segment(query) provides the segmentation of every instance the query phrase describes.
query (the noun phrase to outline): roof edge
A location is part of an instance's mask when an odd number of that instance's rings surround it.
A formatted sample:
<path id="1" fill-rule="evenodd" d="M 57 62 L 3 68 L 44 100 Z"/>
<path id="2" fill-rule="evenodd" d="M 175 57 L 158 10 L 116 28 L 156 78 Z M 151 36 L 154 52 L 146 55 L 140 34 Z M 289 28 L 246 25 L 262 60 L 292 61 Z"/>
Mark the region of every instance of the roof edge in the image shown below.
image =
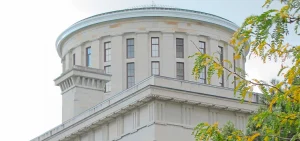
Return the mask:
<path id="1" fill-rule="evenodd" d="M 56 41 L 56 48 L 58 53 L 60 57 L 62 56 L 61 51 L 61 44 L 64 40 L 66 38 L 73 33 L 81 29 L 95 24 L 116 20 L 132 18 L 145 17 L 165 17 L 180 18 L 206 22 L 224 27 L 234 31 L 238 29 L 240 27 L 231 21 L 221 17 L 212 14 L 191 10 L 181 9 L 177 8 L 157 7 L 144 7 L 142 8 L 136 8 L 120 10 L 109 12 L 104 13 L 92 16 L 79 21 L 75 23 L 68 28 L 59 35 Z"/>

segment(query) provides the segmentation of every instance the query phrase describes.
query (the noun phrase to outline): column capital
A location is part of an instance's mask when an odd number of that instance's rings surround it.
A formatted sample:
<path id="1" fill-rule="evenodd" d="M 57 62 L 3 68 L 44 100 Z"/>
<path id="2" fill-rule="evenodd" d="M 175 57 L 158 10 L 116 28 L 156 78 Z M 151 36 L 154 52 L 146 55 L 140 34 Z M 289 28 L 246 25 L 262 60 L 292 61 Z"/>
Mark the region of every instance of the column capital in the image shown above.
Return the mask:
<path id="1" fill-rule="evenodd" d="M 104 90 L 105 83 L 106 83 L 111 80 L 110 79 L 111 75 L 105 73 L 104 70 L 103 70 L 92 68 L 85 67 L 81 66 L 76 66 L 76 65 L 72 67 L 74 68 L 69 69 L 56 79 L 53 81 L 55 81 L 55 85 L 60 86 L 63 88 L 62 91 L 63 93 L 74 87 L 83 87 L 91 89 Z"/>

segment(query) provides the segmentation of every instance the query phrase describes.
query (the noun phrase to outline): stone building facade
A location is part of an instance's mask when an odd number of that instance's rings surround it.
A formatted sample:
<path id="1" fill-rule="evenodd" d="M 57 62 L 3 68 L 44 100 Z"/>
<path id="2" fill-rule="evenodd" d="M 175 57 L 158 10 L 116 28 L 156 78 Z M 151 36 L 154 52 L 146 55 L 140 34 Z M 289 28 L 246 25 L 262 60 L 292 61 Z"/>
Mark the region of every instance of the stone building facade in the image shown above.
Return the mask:
<path id="1" fill-rule="evenodd" d="M 233 94 L 232 76 L 226 80 L 227 72 L 220 78 L 213 76 L 211 84 L 207 84 L 205 71 L 197 81 L 192 74 L 194 59 L 188 57 L 199 51 L 215 55 L 220 59 L 233 60 L 234 50 L 228 43 L 231 36 L 238 26 L 228 20 L 211 14 L 189 10 L 151 5 L 147 6 L 110 12 L 97 15 L 84 19 L 74 24 L 63 32 L 58 38 L 56 43 L 57 51 L 62 60 L 62 74 L 54 82 L 62 89 L 62 124 L 31 141 L 110 141 L 114 140 L 127 141 L 181 141 L 194 140 L 191 134 L 194 127 L 200 122 L 212 123 L 217 122 L 222 126 L 228 121 L 233 121 L 237 128 L 244 130 L 249 115 L 257 109 L 258 93 L 251 98 L 246 100 L 252 102 L 241 104 Z M 245 68 L 245 57 L 233 64 L 237 67 Z"/>

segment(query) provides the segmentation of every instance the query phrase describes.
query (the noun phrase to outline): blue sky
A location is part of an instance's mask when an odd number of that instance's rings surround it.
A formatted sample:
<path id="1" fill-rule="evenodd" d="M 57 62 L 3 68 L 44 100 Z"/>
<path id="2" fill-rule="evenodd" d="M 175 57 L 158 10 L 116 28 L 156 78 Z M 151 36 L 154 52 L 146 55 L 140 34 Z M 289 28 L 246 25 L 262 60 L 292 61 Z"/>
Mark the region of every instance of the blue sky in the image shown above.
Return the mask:
<path id="1" fill-rule="evenodd" d="M 62 69 L 60 61 L 55 49 L 55 41 L 58 35 L 65 29 L 75 22 L 84 18 L 100 13 L 142 5 L 151 4 L 153 0 L 50 0 L 46 1 L 36 0 L 11 0 L 0 2 L 0 14 L 1 20 L 0 25 L 1 53 L 0 57 L 1 65 L 0 73 L 1 77 L 1 94 L 0 110 L 1 112 L 0 129 L 5 130 L 1 136 L 1 140 L 10 140 L 14 141 L 25 140 L 29 140 L 60 124 L 61 122 L 61 97 L 59 87 L 54 86 L 53 80 L 60 75 Z M 175 7 L 200 11 L 217 15 L 230 20 L 240 25 L 246 17 L 252 14 L 260 14 L 263 10 L 261 7 L 265 0 L 155 0 L 154 2 L 159 5 L 169 5 Z M 261 64 L 257 59 L 247 60 L 246 69 L 251 79 L 253 77 L 269 81 L 276 74 L 278 67 L 274 67 L 275 63 Z"/>

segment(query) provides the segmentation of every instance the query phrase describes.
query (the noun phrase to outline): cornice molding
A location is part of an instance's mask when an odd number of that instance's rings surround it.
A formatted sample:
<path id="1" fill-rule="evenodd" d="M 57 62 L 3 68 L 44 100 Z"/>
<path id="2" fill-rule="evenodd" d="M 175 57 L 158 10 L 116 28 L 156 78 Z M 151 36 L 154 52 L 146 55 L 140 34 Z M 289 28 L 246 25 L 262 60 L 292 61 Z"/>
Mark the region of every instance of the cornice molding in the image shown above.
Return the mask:
<path id="1" fill-rule="evenodd" d="M 56 48 L 60 57 L 61 57 L 61 44 L 65 39 L 66 38 L 73 33 L 79 30 L 95 24 L 106 22 L 123 19 L 133 18 L 154 17 L 165 17 L 178 18 L 187 19 L 205 22 L 218 25 L 228 29 L 234 31 L 238 29 L 238 26 L 232 22 L 223 18 L 210 14 L 206 13 L 188 10 L 171 8 L 166 10 L 167 9 L 158 9 L 160 8 L 152 9 L 143 8 L 141 9 L 135 9 L 118 11 L 106 13 L 90 17 L 86 19 L 80 21 L 74 24 L 68 28 L 62 33 L 59 36 L 56 41 Z"/>
<path id="2" fill-rule="evenodd" d="M 219 37 L 209 36 L 207 37 L 209 40 L 220 41 L 220 38 Z"/>
<path id="3" fill-rule="evenodd" d="M 80 134 L 86 131 L 86 130 L 106 123 L 120 115 L 121 115 L 152 100 L 158 100 L 154 102 L 168 101 L 173 102 L 183 103 L 185 104 L 199 106 L 218 109 L 239 112 L 248 114 L 253 112 L 253 108 L 246 109 L 242 108 L 237 108 L 233 106 L 224 104 L 225 105 L 219 104 L 209 103 L 209 101 L 204 101 L 192 99 L 190 96 L 185 96 L 185 97 L 173 95 L 163 95 L 169 91 L 174 91 L 176 90 L 171 88 L 165 87 L 159 87 L 155 82 L 156 80 L 159 81 L 159 79 L 174 81 L 178 81 L 177 79 L 158 76 L 152 76 L 143 80 L 132 87 L 114 95 L 107 99 L 101 102 L 95 106 L 87 110 L 67 121 L 36 138 L 31 141 L 37 141 L 48 140 L 52 138 L 56 139 L 74 135 Z M 176 91 L 182 94 L 187 94 L 194 95 L 193 91 L 181 90 L 177 89 Z M 215 95 L 206 95 L 206 96 L 214 99 L 219 98 Z M 71 128 L 77 131 L 70 133 L 65 133 Z M 157 93 L 159 89 L 164 90 L 168 90 L 164 93 Z M 239 103 L 239 99 L 233 100 L 232 101 Z M 185 83 L 189 83 L 188 81 L 181 81 L 179 82 Z M 259 106 L 257 104 L 253 103 L 249 105 Z M 125 105 L 120 106 L 119 103 L 125 103 Z M 189 82 L 192 84 L 200 84 L 193 82 Z M 212 87 L 209 85 L 203 85 L 203 86 Z M 204 95 L 197 95 L 203 98 Z M 220 89 L 225 89 L 220 87 Z"/>

